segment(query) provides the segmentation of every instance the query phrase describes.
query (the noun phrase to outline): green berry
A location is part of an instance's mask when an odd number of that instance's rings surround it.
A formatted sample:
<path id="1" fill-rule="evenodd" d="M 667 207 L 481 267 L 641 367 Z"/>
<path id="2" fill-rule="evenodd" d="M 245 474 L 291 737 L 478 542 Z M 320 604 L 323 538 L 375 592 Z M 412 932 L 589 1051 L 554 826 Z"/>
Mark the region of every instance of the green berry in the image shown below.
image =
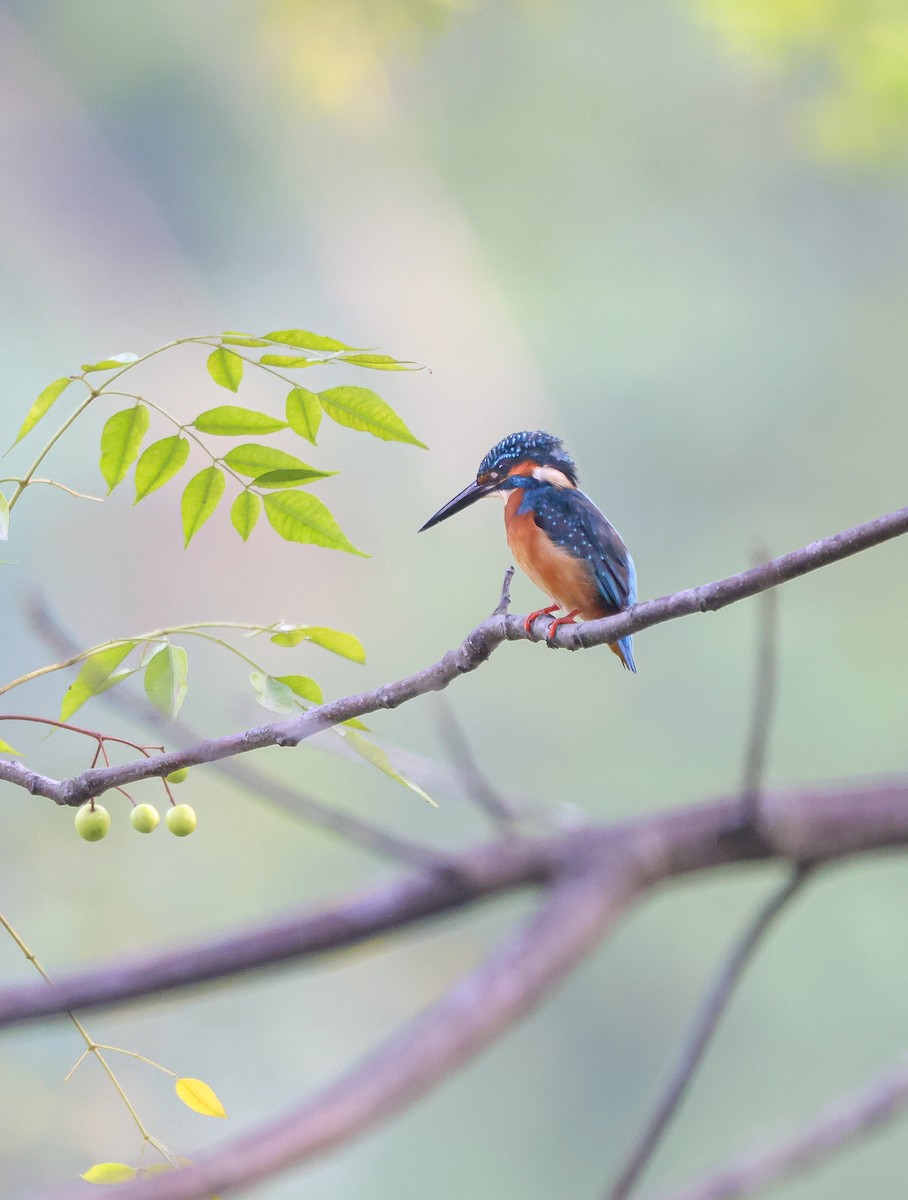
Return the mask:
<path id="1" fill-rule="evenodd" d="M 109 831 L 111 824 L 111 819 L 107 810 L 98 804 L 94 804 L 90 801 L 78 809 L 75 816 L 75 827 L 80 837 L 89 842 L 94 842 L 103 839 Z"/>
<path id="2" fill-rule="evenodd" d="M 158 826 L 160 819 L 159 813 L 155 807 L 146 803 L 134 807 L 130 814 L 131 825 L 139 832 L 145 834 L 153 832 Z"/>
<path id="3" fill-rule="evenodd" d="M 185 781 L 189 773 L 189 767 L 185 767 L 174 771 L 165 776 L 166 781 L 170 784 L 179 784 Z"/>
<path id="4" fill-rule="evenodd" d="M 180 804 L 167 810 L 165 818 L 166 825 L 172 834 L 179 837 L 189 836 L 197 827 L 197 818 L 194 809 L 187 804 Z"/>

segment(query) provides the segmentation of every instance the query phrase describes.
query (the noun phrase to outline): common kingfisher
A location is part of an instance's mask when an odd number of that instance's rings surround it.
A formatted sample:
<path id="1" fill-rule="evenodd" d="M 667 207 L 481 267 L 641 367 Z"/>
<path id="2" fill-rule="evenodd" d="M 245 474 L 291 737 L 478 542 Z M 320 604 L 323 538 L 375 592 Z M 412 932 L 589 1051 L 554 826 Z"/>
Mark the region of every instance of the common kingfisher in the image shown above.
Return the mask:
<path id="1" fill-rule="evenodd" d="M 509 435 L 492 448 L 479 465 L 475 481 L 436 512 L 419 531 L 424 531 L 486 496 L 496 495 L 505 498 L 505 526 L 509 546 L 519 567 L 555 602 L 526 616 L 524 625 L 527 634 L 536 618 L 565 608 L 566 615 L 553 619 L 545 636 L 549 642 L 561 625 L 613 615 L 634 604 L 638 596 L 634 563 L 621 537 L 589 497 L 579 490 L 576 464 L 559 439 L 543 431 L 522 431 Z M 609 646 L 628 670 L 636 671 L 630 635 Z"/>

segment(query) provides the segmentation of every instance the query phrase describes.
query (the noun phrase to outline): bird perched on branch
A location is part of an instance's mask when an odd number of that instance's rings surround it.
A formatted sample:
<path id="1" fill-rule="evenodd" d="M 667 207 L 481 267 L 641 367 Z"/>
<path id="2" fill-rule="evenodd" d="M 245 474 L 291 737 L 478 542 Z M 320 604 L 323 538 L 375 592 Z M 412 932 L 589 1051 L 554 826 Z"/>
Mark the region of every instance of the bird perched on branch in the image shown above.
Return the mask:
<path id="1" fill-rule="evenodd" d="M 613 615 L 637 602 L 635 566 L 621 537 L 588 496 L 578 489 L 577 467 L 559 439 L 543 431 L 522 431 L 509 435 L 492 448 L 480 464 L 475 480 L 431 517 L 419 532 L 428 529 L 486 496 L 495 495 L 505 498 L 505 525 L 509 545 L 518 565 L 554 602 L 528 615 L 524 623 L 527 634 L 536 618 L 565 608 L 566 615 L 553 619 L 546 634 L 549 643 L 561 625 Z M 626 636 L 610 646 L 629 670 L 636 671 L 631 637 Z"/>

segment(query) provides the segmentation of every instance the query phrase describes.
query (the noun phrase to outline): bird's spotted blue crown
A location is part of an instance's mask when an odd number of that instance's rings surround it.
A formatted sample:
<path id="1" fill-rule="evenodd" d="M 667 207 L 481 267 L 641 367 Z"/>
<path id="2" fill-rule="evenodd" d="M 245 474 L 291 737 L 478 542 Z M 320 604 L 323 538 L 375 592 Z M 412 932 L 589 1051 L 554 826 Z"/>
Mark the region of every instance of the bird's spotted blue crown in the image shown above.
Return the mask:
<path id="1" fill-rule="evenodd" d="M 480 464 L 477 474 L 478 478 L 493 472 L 506 473 L 511 464 L 522 461 L 530 461 L 541 466 L 550 466 L 564 473 L 575 487 L 578 481 L 576 464 L 564 448 L 560 439 L 544 431 L 522 431 L 508 435 L 489 451 Z"/>

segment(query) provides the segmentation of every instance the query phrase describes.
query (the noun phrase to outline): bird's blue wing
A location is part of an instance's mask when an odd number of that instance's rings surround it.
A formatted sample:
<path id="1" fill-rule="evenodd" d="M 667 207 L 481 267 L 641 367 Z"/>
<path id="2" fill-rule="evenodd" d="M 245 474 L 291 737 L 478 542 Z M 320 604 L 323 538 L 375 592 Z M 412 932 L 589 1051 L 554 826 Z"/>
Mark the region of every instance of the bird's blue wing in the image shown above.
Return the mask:
<path id="1" fill-rule="evenodd" d="M 554 542 L 572 554 L 589 562 L 606 605 L 619 611 L 635 603 L 637 598 L 636 575 L 633 562 L 621 537 L 589 497 L 578 489 L 545 489 L 545 493 L 529 492 L 527 498 L 532 508 L 535 522 Z"/>

